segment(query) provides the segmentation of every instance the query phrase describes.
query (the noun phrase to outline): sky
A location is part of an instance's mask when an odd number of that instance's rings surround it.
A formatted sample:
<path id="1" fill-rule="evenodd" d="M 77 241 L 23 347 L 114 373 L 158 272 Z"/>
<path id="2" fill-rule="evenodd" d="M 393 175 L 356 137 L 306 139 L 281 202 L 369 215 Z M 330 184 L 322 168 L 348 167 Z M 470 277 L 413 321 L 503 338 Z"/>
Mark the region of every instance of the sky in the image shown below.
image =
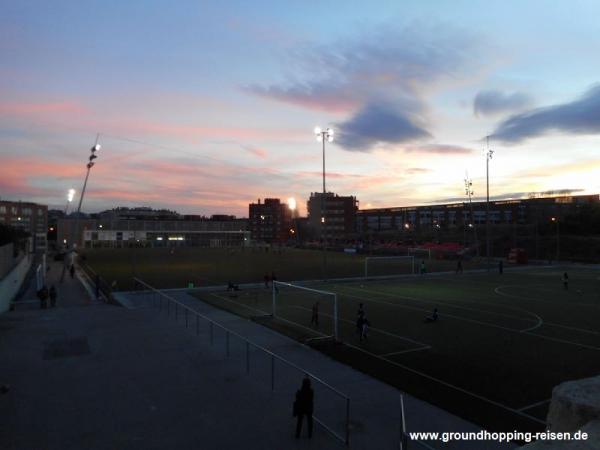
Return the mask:
<path id="1" fill-rule="evenodd" d="M 596 1 L 414 1 L 410 2 L 320 1 L 146 1 L 0 1 L 0 199 L 32 201 L 64 209 L 68 189 L 76 188 L 76 206 L 85 177 L 87 159 L 98 135 L 101 148 L 89 178 L 82 210 L 91 213 L 118 206 L 147 206 L 194 214 L 248 214 L 248 203 L 267 197 L 296 198 L 302 214 L 310 193 L 322 190 L 322 146 L 314 137 L 314 126 L 334 129 L 334 142 L 326 144 L 327 190 L 357 197 L 362 208 L 403 206 L 465 200 L 464 177 L 472 178 L 475 199 L 485 197 L 487 135 L 493 156 L 489 164 L 491 198 L 519 198 L 546 191 L 600 194 L 600 3 Z"/>

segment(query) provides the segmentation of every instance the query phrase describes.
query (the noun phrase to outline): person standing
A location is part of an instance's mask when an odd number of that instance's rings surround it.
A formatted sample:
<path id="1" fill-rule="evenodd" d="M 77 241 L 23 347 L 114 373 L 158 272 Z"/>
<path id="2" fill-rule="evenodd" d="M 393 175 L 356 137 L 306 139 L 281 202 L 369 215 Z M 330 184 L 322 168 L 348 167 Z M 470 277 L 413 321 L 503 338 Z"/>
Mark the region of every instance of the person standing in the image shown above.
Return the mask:
<path id="1" fill-rule="evenodd" d="M 56 305 L 57 293 L 56 289 L 54 285 L 52 285 L 49 292 L 50 301 L 50 305 L 51 307 L 55 307 Z"/>
<path id="2" fill-rule="evenodd" d="M 457 264 L 456 270 L 456 274 L 461 274 L 463 273 L 462 260 L 463 259 L 458 259 Z"/>
<path id="3" fill-rule="evenodd" d="M 71 264 L 70 269 L 69 268 L 71 278 L 74 278 L 75 271 L 75 267 L 74 264 Z"/>
<path id="4" fill-rule="evenodd" d="M 563 285 L 563 286 L 565 290 L 568 290 L 569 279 L 567 271 L 566 273 L 565 271 L 562 277 Z"/>
<path id="5" fill-rule="evenodd" d="M 357 333 L 360 337 L 362 333 L 363 318 L 364 320 L 365 312 L 363 307 L 363 303 L 360 303 L 357 312 L 357 319 L 356 323 Z"/>
<path id="6" fill-rule="evenodd" d="M 501 259 L 498 264 L 498 266 L 499 274 L 503 274 L 503 262 Z"/>
<path id="7" fill-rule="evenodd" d="M 426 267 L 425 262 L 423 259 L 421 262 L 420 270 L 420 274 L 423 275 L 426 273 Z"/>
<path id="8" fill-rule="evenodd" d="M 293 411 L 296 418 L 297 416 L 296 438 L 299 438 L 301 432 L 303 419 L 306 416 L 307 421 L 308 437 L 312 438 L 313 418 L 314 394 L 314 390 L 312 389 L 310 380 L 308 376 L 303 379 L 301 388 L 296 393 Z"/>

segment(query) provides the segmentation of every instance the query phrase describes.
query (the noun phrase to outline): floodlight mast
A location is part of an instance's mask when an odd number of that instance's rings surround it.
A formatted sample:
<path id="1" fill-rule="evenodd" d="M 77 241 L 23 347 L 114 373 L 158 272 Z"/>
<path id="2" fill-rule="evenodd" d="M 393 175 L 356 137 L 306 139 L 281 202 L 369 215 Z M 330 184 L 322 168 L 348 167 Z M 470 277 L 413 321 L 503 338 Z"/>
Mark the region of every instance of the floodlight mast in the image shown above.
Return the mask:
<path id="1" fill-rule="evenodd" d="M 317 126 L 314 130 L 317 141 L 322 142 L 322 189 L 323 187 L 321 202 L 321 235 L 323 251 L 323 275 L 324 279 L 327 279 L 327 268 L 326 241 L 325 222 L 326 210 L 325 212 L 326 204 L 326 181 L 325 158 L 325 141 L 333 142 L 334 136 L 334 131 L 330 128 L 323 130 Z"/>
<path id="2" fill-rule="evenodd" d="M 473 228 L 476 250 L 476 255 L 479 256 L 479 244 L 477 236 L 477 230 L 474 224 L 474 214 L 472 202 L 472 197 L 474 193 L 472 188 L 473 182 L 468 176 L 468 172 L 466 172 L 465 177 L 465 195 L 467 195 L 469 200 L 470 213 L 470 217 L 469 226 Z"/>
<path id="3" fill-rule="evenodd" d="M 486 143 L 487 148 L 485 153 L 486 161 L 486 249 L 487 269 L 488 273 L 491 269 L 491 256 L 490 233 L 490 223 L 489 186 L 489 162 L 492 158 L 494 151 L 489 148 L 489 136 L 486 136 Z"/>
<path id="4" fill-rule="evenodd" d="M 79 235 L 79 228 L 80 213 L 83 200 L 89 176 L 91 168 L 95 165 L 94 160 L 98 157 L 95 153 L 101 149 L 101 145 L 98 143 L 100 134 L 98 133 L 96 137 L 95 144 L 90 150 L 90 155 L 88 159 L 88 163 L 86 165 L 87 171 L 79 201 L 77 212 L 75 234 Z"/>

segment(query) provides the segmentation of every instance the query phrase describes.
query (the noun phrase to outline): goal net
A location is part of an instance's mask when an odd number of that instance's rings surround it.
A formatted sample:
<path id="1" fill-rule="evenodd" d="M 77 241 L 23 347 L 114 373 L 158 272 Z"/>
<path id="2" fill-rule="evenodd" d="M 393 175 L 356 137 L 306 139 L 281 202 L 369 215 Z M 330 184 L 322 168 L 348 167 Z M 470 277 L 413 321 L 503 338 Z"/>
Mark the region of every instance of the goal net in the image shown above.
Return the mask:
<path id="1" fill-rule="evenodd" d="M 416 257 L 417 258 L 422 260 L 425 259 L 431 259 L 431 249 L 423 248 L 408 248 L 407 255 Z"/>
<path id="2" fill-rule="evenodd" d="M 316 335 L 320 338 L 330 338 L 338 340 L 339 336 L 338 329 L 338 310 L 337 297 L 335 293 L 282 282 L 274 281 L 272 289 L 272 315 L 274 319 L 285 322 L 312 335 Z"/>
<path id="3" fill-rule="evenodd" d="M 364 277 L 390 276 L 408 274 L 415 274 L 414 256 L 388 256 L 386 257 L 369 257 L 365 258 L 364 269 Z"/>

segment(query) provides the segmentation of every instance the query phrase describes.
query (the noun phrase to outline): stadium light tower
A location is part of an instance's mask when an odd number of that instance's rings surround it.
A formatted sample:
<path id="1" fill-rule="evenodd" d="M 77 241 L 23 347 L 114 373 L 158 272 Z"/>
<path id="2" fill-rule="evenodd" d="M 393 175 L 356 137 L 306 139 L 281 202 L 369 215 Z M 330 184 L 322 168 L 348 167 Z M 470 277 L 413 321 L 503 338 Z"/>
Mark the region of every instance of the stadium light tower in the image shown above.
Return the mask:
<path id="1" fill-rule="evenodd" d="M 95 165 L 94 160 L 98 157 L 96 153 L 101 149 L 101 145 L 98 142 L 100 134 L 97 134 L 94 146 L 90 150 L 90 154 L 86 166 L 87 170 L 85 179 L 79 201 L 77 212 L 75 231 L 77 236 L 76 242 L 79 242 L 79 228 L 80 213 L 83 200 L 89 176 L 91 168 Z"/>
<path id="2" fill-rule="evenodd" d="M 551 217 L 551 221 L 555 223 L 556 223 L 556 260 L 558 264 L 558 262 L 560 258 L 560 225 L 559 227 L 560 222 L 558 217 Z"/>
<path id="3" fill-rule="evenodd" d="M 323 188 L 321 202 L 321 234 L 323 250 L 323 271 L 324 279 L 327 279 L 327 269 L 326 242 L 325 224 L 326 212 L 325 210 L 326 204 L 326 181 L 325 158 L 325 142 L 333 142 L 334 136 L 334 131 L 330 128 L 323 130 L 317 126 L 314 130 L 317 141 L 322 142 L 322 178 Z"/>
<path id="4" fill-rule="evenodd" d="M 486 162 L 486 247 L 487 269 L 488 273 L 491 268 L 491 257 L 490 234 L 490 223 L 489 186 L 489 163 L 492 158 L 494 151 L 489 148 L 489 136 L 486 137 L 487 148 L 485 152 Z"/>
<path id="5" fill-rule="evenodd" d="M 469 228 L 473 228 L 475 245 L 476 247 L 476 255 L 479 256 L 479 243 L 478 241 L 476 227 L 474 227 L 474 214 L 472 202 L 472 197 L 474 193 L 472 188 L 473 184 L 472 180 L 468 176 L 468 172 L 466 172 L 464 181 L 465 185 L 465 195 L 468 197 L 470 210 L 470 220 L 468 224 Z"/>
<path id="6" fill-rule="evenodd" d="M 75 192 L 76 192 L 75 189 L 72 188 L 68 190 L 67 197 L 67 203 L 65 209 L 65 216 L 67 215 L 69 207 L 72 202 L 74 198 Z"/>

